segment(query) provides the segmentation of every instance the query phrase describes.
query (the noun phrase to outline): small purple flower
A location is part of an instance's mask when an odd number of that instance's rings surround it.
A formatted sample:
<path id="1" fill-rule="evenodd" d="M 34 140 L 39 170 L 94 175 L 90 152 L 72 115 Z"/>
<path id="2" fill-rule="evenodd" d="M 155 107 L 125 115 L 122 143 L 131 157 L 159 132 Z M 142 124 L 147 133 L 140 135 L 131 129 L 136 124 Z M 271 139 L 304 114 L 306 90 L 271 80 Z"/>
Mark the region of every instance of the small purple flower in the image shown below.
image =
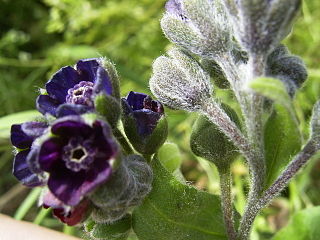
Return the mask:
<path id="1" fill-rule="evenodd" d="M 145 94 L 131 91 L 126 98 L 122 98 L 122 102 L 123 110 L 125 115 L 131 116 L 135 119 L 138 130 L 139 135 L 143 136 L 147 136 L 151 134 L 156 127 L 158 122 L 163 115 L 164 111 L 162 104 L 158 101 L 154 100 L 149 96 Z"/>
<path id="2" fill-rule="evenodd" d="M 76 206 L 83 198 L 87 194 L 95 189 L 99 185 L 108 179 L 111 174 L 112 168 L 112 162 L 115 158 L 118 151 L 118 147 L 111 134 L 109 126 L 104 122 L 96 119 L 92 124 L 88 124 L 84 119 L 77 115 L 63 117 L 55 121 L 51 127 L 51 134 L 48 138 L 43 140 L 39 147 L 38 156 L 30 165 L 38 167 L 37 172 L 46 172 L 48 176 L 47 184 L 49 189 L 55 197 L 65 204 L 71 206 Z"/>
<path id="3" fill-rule="evenodd" d="M 77 62 L 75 68 L 68 66 L 62 68 L 52 76 L 52 78 L 47 82 L 45 87 L 48 95 L 40 95 L 37 99 L 37 109 L 43 114 L 50 114 L 57 117 L 60 117 L 68 115 L 81 114 L 93 110 L 94 107 L 93 96 L 102 92 L 109 95 L 112 95 L 112 87 L 110 79 L 107 72 L 103 67 L 99 59 L 84 59 Z"/>
<path id="4" fill-rule="evenodd" d="M 45 183 L 44 179 L 32 172 L 28 163 L 34 156 L 33 152 L 38 148 L 33 145 L 34 140 L 39 137 L 43 135 L 46 131 L 48 126 L 45 122 L 27 122 L 22 124 L 16 124 L 12 125 L 11 130 L 11 141 L 14 146 L 19 150 L 16 154 L 14 159 L 13 170 L 13 175 L 24 185 L 29 187 L 33 187 L 42 185 Z"/>

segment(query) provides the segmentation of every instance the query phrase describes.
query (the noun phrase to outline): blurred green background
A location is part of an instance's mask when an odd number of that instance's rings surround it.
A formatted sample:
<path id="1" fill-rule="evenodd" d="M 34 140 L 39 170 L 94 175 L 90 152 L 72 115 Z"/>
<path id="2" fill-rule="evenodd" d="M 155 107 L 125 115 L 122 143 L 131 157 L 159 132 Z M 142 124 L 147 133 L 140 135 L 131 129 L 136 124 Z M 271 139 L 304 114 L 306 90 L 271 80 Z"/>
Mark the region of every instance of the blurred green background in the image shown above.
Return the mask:
<path id="1" fill-rule="evenodd" d="M 159 21 L 163 13 L 164 0 L 20 0 L 0 0 L 0 117 L 21 111 L 34 109 L 38 90 L 61 66 L 74 64 L 78 59 L 105 56 L 114 62 L 121 77 L 121 91 L 124 96 L 131 90 L 149 93 L 148 82 L 151 72 L 152 61 L 158 56 L 165 53 L 170 44 L 161 31 Z M 308 135 L 308 121 L 313 103 L 320 97 L 320 22 L 320 0 L 305 0 L 303 4 L 302 10 L 292 33 L 285 42 L 293 53 L 302 57 L 309 69 L 309 79 L 297 95 L 295 101 L 303 133 Z M 304 171 L 292 182 L 288 188 L 256 221 L 253 239 L 267 239 L 286 224 L 293 212 L 306 207 L 320 204 L 320 162 L 315 158 Z M 0 140 L 0 212 L 34 222 L 37 215 L 39 224 L 55 229 L 62 230 L 63 226 L 44 211 L 39 218 L 35 200 L 29 197 L 31 209 L 17 209 L 30 191 L 22 186 L 11 176 L 12 156 L 12 149 L 7 138 L 3 137 Z M 180 111 L 168 111 L 170 133 L 169 140 L 178 144 L 183 158 L 182 170 L 188 181 L 198 187 L 218 194 L 218 178 L 215 168 L 203 160 L 195 158 L 189 150 L 189 135 L 195 116 L 186 114 Z M 234 181 L 234 192 L 236 196 L 236 206 L 239 211 L 243 210 L 248 178 L 247 171 L 242 162 L 238 161 L 233 165 Z M 78 230 L 64 227 L 64 232 L 77 234 Z M 0 134 L 3 129 L 0 125 Z"/>

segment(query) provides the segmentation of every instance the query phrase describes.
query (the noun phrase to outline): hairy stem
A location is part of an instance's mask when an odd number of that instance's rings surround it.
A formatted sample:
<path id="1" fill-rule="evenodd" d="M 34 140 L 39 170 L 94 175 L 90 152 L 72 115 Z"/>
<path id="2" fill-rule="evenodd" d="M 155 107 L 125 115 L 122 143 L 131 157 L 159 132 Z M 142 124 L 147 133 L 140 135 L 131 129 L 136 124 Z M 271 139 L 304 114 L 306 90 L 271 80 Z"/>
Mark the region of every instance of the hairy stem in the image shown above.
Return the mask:
<path id="1" fill-rule="evenodd" d="M 238 240 L 244 240 L 248 239 L 252 225 L 256 216 L 257 216 L 261 209 L 265 207 L 268 204 L 287 186 L 290 181 L 295 175 L 310 159 L 319 149 L 319 139 L 311 139 L 304 147 L 300 153 L 296 155 L 293 161 L 291 161 L 287 167 L 272 185 L 264 192 L 259 200 L 258 200 L 247 209 L 246 213 L 243 217 L 240 226 L 238 234 Z"/>
<path id="2" fill-rule="evenodd" d="M 128 142 L 126 138 L 122 132 L 117 128 L 114 128 L 113 131 L 114 136 L 116 137 L 121 146 L 127 155 L 128 154 L 132 154 L 134 152 L 132 148 Z"/>
<path id="3" fill-rule="evenodd" d="M 248 199 L 248 203 L 253 202 L 261 192 L 263 188 L 263 183 L 265 176 L 265 170 L 263 138 L 262 113 L 263 107 L 263 98 L 253 93 L 249 93 L 243 86 L 247 78 L 249 80 L 264 74 L 264 58 L 252 57 L 248 64 L 250 75 L 242 73 L 239 68 L 233 60 L 231 53 L 228 53 L 216 60 L 223 70 L 240 105 L 244 118 L 250 146 L 250 155 L 245 155 L 250 169 L 251 179 L 252 184 Z"/>
<path id="4" fill-rule="evenodd" d="M 209 118 L 208 119 L 216 125 L 217 125 L 220 130 L 238 147 L 242 154 L 248 158 L 251 158 L 251 152 L 250 147 L 246 139 L 238 128 L 225 112 L 226 111 L 222 110 L 218 103 L 215 102 L 210 99 L 207 99 L 203 104 L 200 113 L 201 113 Z"/>
<path id="5" fill-rule="evenodd" d="M 231 189 L 232 185 L 232 180 L 230 170 L 230 166 L 229 166 L 225 168 L 219 168 L 220 182 L 221 194 L 221 198 L 222 202 L 221 203 L 224 220 L 225 225 L 228 237 L 229 240 L 236 240 L 237 234 L 234 227 L 233 209 L 232 198 L 232 193 Z"/>

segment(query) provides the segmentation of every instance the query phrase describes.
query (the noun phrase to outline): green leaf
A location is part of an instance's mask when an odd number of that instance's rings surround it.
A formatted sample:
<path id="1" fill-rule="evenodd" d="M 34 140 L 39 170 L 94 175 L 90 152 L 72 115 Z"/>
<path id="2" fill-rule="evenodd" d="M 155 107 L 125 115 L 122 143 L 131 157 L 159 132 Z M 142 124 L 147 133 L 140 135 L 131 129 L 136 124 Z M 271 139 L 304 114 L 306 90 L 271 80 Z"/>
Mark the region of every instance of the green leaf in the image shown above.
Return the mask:
<path id="1" fill-rule="evenodd" d="M 263 96 L 272 100 L 276 103 L 281 105 L 285 107 L 291 115 L 292 119 L 297 122 L 296 123 L 298 127 L 298 123 L 296 115 L 294 109 L 292 101 L 283 82 L 282 83 L 279 79 L 264 77 L 259 77 L 261 78 L 257 78 L 250 82 L 250 87 L 255 91 Z"/>
<path id="2" fill-rule="evenodd" d="M 261 78 L 257 78 L 250 82 L 250 87 L 258 93 L 270 99 L 275 101 L 289 109 L 290 108 L 292 108 L 292 102 L 290 97 L 285 86 L 280 80 L 273 78 L 263 77 L 259 77 Z"/>
<path id="3" fill-rule="evenodd" d="M 300 150 L 301 144 L 301 136 L 298 128 L 295 121 L 292 119 L 291 115 L 286 108 L 279 104 L 275 104 L 273 112 L 267 121 L 264 133 L 265 151 L 267 172 L 266 177 L 266 187 L 271 185 L 275 179 L 276 179 L 292 158 Z"/>
<path id="4" fill-rule="evenodd" d="M 264 134 L 265 150 L 267 172 L 266 177 L 266 187 L 271 185 L 296 153 L 300 150 L 302 140 L 298 125 L 298 122 L 291 99 L 287 92 L 285 85 L 280 80 L 272 78 L 262 77 L 253 80 L 250 84 L 250 87 L 260 94 L 274 101 L 274 106 L 273 113 L 266 122 Z"/>
<path id="5" fill-rule="evenodd" d="M 0 139 L 7 139 L 10 137 L 10 133 L 11 125 L 13 124 L 17 124 L 22 123 L 26 121 L 30 121 L 35 119 L 41 116 L 41 115 L 38 111 L 34 110 L 27 110 L 29 111 L 25 111 L 12 114 L 0 118 Z"/>
<path id="6" fill-rule="evenodd" d="M 167 142 L 159 149 L 158 154 L 158 158 L 163 165 L 169 172 L 173 172 L 180 167 L 182 160 L 180 151 L 178 147 L 175 143 L 169 143 Z"/>
<path id="7" fill-rule="evenodd" d="M 132 223 L 133 229 L 140 240 L 226 240 L 227 238 L 223 221 L 219 197 L 206 192 L 200 191 L 191 186 L 182 184 L 167 171 L 155 157 L 152 162 L 154 173 L 153 189 L 150 194 L 146 197 L 142 205 L 135 209 L 132 215 L 133 219 Z"/>
<path id="8" fill-rule="evenodd" d="M 123 217 L 123 218 L 112 223 L 97 223 L 95 222 L 91 219 L 85 222 L 84 227 L 84 229 L 87 233 L 92 239 L 96 239 L 103 240 L 103 239 L 110 240 L 124 240 L 128 238 L 131 228 L 131 216 L 132 215 L 128 214 L 127 215 Z"/>
<path id="9" fill-rule="evenodd" d="M 273 238 L 273 240 L 318 240 L 320 235 L 320 230 L 319 226 L 320 218 L 320 207 L 314 207 L 305 209 L 298 212 L 293 216 L 288 225 L 278 232 Z"/>

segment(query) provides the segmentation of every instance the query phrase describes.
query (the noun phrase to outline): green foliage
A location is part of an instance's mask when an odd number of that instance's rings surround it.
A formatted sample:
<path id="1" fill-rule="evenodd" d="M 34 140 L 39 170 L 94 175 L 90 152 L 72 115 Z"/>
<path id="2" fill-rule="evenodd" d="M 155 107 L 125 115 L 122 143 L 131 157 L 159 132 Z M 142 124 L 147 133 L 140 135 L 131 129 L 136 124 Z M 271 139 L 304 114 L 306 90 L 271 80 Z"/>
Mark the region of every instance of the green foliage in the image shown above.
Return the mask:
<path id="1" fill-rule="evenodd" d="M 272 114 L 268 119 L 265 126 L 264 134 L 265 150 L 267 171 L 265 185 L 270 186 L 296 153 L 300 150 L 301 142 L 301 136 L 292 101 L 286 90 L 285 86 L 280 80 L 272 78 L 258 78 L 250 83 L 250 87 L 262 95 L 274 101 L 274 108 Z"/>
<path id="2" fill-rule="evenodd" d="M 282 171 L 292 158 L 300 149 L 301 144 L 301 140 L 300 133 L 295 121 L 291 117 L 286 108 L 279 104 L 275 104 L 273 112 L 266 123 L 264 134 L 265 150 L 267 171 L 265 185 L 266 183 L 266 187 L 270 186 Z"/>
<path id="3" fill-rule="evenodd" d="M 96 223 L 90 219 L 86 221 L 84 225 L 84 229 L 91 239 L 108 240 L 123 240 L 127 239 L 131 229 L 131 216 L 132 215 L 128 214 L 121 219 L 112 223 L 108 224 L 106 223 L 102 224 Z"/>
<path id="4" fill-rule="evenodd" d="M 159 160 L 162 164 L 169 172 L 173 172 L 177 169 L 179 169 L 182 162 L 182 157 L 178 146 L 174 143 L 167 142 L 160 148 L 157 155 Z"/>
<path id="5" fill-rule="evenodd" d="M 152 191 L 145 199 L 141 206 L 135 209 L 133 213 L 133 229 L 140 240 L 186 240 L 190 239 L 205 240 L 218 240 L 227 239 L 223 222 L 220 202 L 220 198 L 205 192 L 200 191 L 191 186 L 182 184 L 169 173 L 155 157 L 152 162 L 152 166 L 154 171 L 154 178 Z"/>
<path id="6" fill-rule="evenodd" d="M 275 240 L 315 240 L 319 239 L 320 233 L 319 223 L 320 219 L 320 207 L 311 207 L 298 212 L 294 215 L 288 225 L 275 235 L 272 239 Z"/>

